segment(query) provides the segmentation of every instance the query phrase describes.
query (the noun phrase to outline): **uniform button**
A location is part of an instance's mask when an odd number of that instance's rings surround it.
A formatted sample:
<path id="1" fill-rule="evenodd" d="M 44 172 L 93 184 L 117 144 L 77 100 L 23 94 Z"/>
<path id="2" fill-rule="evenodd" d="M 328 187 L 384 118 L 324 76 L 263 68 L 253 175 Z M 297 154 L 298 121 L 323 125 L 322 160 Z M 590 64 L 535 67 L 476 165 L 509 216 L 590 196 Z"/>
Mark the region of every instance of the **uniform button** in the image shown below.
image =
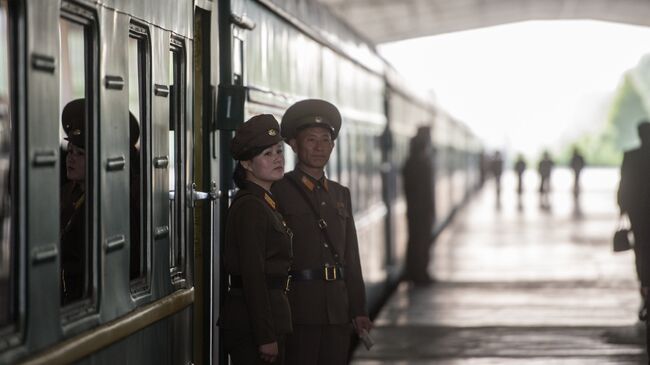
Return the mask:
<path id="1" fill-rule="evenodd" d="M 325 202 L 321 202 L 321 206 L 325 206 L 327 204 Z"/>
<path id="2" fill-rule="evenodd" d="M 326 249 L 328 246 L 329 245 L 325 242 L 323 242 L 323 245 Z"/>

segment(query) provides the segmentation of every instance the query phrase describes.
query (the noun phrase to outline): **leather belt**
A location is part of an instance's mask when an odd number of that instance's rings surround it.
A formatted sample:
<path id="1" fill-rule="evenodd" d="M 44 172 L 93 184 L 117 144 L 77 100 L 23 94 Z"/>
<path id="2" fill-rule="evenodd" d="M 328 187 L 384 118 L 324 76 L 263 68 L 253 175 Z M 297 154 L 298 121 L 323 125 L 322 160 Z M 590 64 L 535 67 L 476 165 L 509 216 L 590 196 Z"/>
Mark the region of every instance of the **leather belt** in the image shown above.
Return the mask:
<path id="1" fill-rule="evenodd" d="M 344 280 L 344 269 L 340 267 L 334 266 L 327 266 L 318 269 L 296 270 L 289 271 L 289 276 L 292 278 L 290 279 L 296 281 L 313 280 L 323 280 L 327 281 Z"/>
<path id="2" fill-rule="evenodd" d="M 291 276 L 283 275 L 266 275 L 266 281 L 267 287 L 270 289 L 284 290 L 287 293 L 290 289 L 290 282 L 292 278 Z M 243 285 L 242 275 L 229 275 L 229 289 L 242 289 Z"/>

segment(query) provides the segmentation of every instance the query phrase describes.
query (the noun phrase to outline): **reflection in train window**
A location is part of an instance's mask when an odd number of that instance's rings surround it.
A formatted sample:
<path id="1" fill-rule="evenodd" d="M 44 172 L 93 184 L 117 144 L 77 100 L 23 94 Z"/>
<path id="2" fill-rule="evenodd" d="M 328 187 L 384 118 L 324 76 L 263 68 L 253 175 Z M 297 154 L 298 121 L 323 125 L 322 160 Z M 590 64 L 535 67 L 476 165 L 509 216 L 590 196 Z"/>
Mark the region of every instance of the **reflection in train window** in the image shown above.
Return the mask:
<path id="1" fill-rule="evenodd" d="M 146 29 L 131 23 L 128 47 L 129 109 L 135 120 L 130 126 L 130 215 L 130 277 L 132 284 L 132 290 L 136 292 L 144 290 L 148 287 L 149 259 L 149 247 L 146 234 L 147 220 L 147 191 L 146 184 L 148 175 L 142 172 L 147 171 L 145 166 L 147 146 L 146 131 L 148 93 L 147 82 L 149 74 L 148 55 L 148 37 Z M 136 135 L 140 136 L 139 140 Z"/>
<path id="2" fill-rule="evenodd" d="M 8 40 L 8 9 L 6 0 L 0 0 L 0 328 L 13 321 L 14 316 L 15 294 L 15 288 L 13 284 L 14 260 L 14 246 L 12 242 L 12 193 L 10 177 L 11 163 L 11 133 L 9 91 L 9 58 L 8 51 L 9 47 Z"/>
<path id="3" fill-rule="evenodd" d="M 184 188 L 183 183 L 183 173 L 184 169 L 183 158 L 183 143 L 184 97 L 183 93 L 184 77 L 184 49 L 175 42 L 170 49 L 170 61 L 169 78 L 171 82 L 170 89 L 170 119 L 168 136 L 169 142 L 169 149 L 168 153 L 169 159 L 168 169 L 169 173 L 169 196 L 170 258 L 170 265 L 172 281 L 178 281 L 184 277 L 186 252 L 183 242 L 182 200 Z"/>
<path id="4" fill-rule="evenodd" d="M 92 126 L 88 117 L 91 113 L 91 104 L 87 102 L 90 90 L 87 86 L 90 81 L 89 65 L 90 41 L 91 41 L 89 24 L 82 24 L 62 17 L 59 24 L 61 37 L 60 48 L 60 108 L 61 112 L 60 135 L 60 144 L 62 148 L 61 175 L 60 212 L 61 278 L 61 301 L 64 306 L 79 301 L 91 295 L 92 252 L 91 235 L 89 222 L 91 194 L 86 194 L 90 189 L 90 154 L 92 150 L 89 137 Z"/>

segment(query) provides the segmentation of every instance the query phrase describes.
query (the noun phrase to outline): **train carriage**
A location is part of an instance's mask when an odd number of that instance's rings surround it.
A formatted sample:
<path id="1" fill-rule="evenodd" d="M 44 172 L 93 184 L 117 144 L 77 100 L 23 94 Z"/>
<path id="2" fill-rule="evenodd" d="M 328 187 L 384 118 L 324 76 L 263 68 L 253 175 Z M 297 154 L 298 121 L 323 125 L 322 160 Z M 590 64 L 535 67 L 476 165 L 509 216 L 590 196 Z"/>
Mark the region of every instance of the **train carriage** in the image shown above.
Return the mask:
<path id="1" fill-rule="evenodd" d="M 4 191 L 11 199 L 9 243 L 3 246 L 3 254 L 10 254 L 10 292 L 2 294 L 11 309 L 4 330 L 0 361 L 10 363 L 23 358 L 35 363 L 93 362 L 186 363 L 192 359 L 192 304 L 195 296 L 192 275 L 192 213 L 186 207 L 191 165 L 192 104 L 193 5 L 168 1 L 149 3 L 117 1 L 81 2 L 12 1 L 2 3 L 2 36 L 8 47 L 2 65 L 11 69 L 3 77 L 11 119 L 2 120 L 11 131 L 11 188 Z M 66 226 L 59 214 L 66 179 L 67 133 L 81 133 L 86 165 L 81 185 L 84 203 L 79 211 L 83 233 L 75 266 L 69 265 L 65 248 L 60 244 Z M 80 99 L 84 123 L 80 130 L 64 131 L 61 118 L 64 107 Z M 80 280 L 66 281 L 64 271 L 76 269 Z M 138 127 L 130 128 L 129 113 L 133 114 Z M 79 287 L 78 292 L 68 297 L 72 285 Z"/>
<path id="2" fill-rule="evenodd" d="M 472 164 L 479 142 L 453 119 L 445 117 L 434 104 L 416 96 L 364 39 L 316 3 L 308 0 L 155 1 L 105 0 L 55 1 L 33 0 L 0 0 L 0 327 L 0 363 L 87 363 L 188 364 L 227 363 L 221 350 L 216 319 L 224 286 L 220 263 L 223 220 L 234 191 L 231 177 L 233 166 L 228 150 L 233 130 L 248 117 L 261 113 L 273 113 L 279 120 L 290 103 L 306 98 L 323 98 L 340 107 L 344 122 L 326 174 L 351 189 L 370 310 L 375 313 L 387 291 L 398 282 L 403 265 L 406 238 L 405 209 L 399 172 L 417 123 L 431 122 L 434 144 L 441 147 L 436 162 L 441 177 L 436 182 L 437 196 L 452 198 L 442 205 L 447 215 L 463 201 L 477 175 Z M 79 132 L 85 166 L 82 179 L 73 181 L 67 172 L 72 130 L 62 116 L 65 107 L 77 103 L 85 121 Z M 74 252 L 74 266 L 69 266 L 70 254 L 63 240 L 69 226 L 61 213 L 68 185 L 80 190 L 83 198 L 74 201 L 83 237 Z M 287 169 L 293 168 L 293 155 L 287 147 Z M 66 278 L 74 271 L 75 282 Z"/>
<path id="3" fill-rule="evenodd" d="M 386 117 L 384 111 L 384 87 L 381 58 L 369 52 L 367 44 L 340 24 L 339 33 L 353 41 L 343 47 L 344 42 L 335 43 L 323 36 L 326 30 L 315 26 L 313 31 L 304 31 L 309 26 L 302 20 L 319 11 L 306 2 L 303 9 L 294 9 L 294 16 L 265 2 L 239 0 L 232 2 L 231 11 L 235 18 L 246 20 L 232 27 L 233 57 L 233 78 L 246 89 L 245 118 L 258 113 L 271 113 L 280 118 L 282 113 L 291 103 L 307 97 L 325 99 L 337 105 L 341 112 L 343 123 L 327 174 L 350 188 L 360 245 L 364 278 L 373 298 L 378 297 L 386 280 L 384 227 L 387 210 L 382 195 L 380 138 L 386 127 Z M 293 169 L 293 155 L 288 147 L 287 169 Z M 351 54 L 367 54 L 362 58 L 352 58 Z"/>

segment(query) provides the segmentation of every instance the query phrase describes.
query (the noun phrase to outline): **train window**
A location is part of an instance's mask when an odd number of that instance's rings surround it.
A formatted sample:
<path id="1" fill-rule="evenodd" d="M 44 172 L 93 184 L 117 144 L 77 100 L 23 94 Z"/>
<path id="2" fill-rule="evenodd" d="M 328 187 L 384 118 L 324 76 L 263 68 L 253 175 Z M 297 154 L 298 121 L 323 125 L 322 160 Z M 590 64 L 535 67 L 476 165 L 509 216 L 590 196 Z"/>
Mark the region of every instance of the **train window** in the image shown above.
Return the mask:
<path id="1" fill-rule="evenodd" d="M 170 238 L 170 268 L 173 282 L 177 282 L 184 277 L 186 252 L 183 243 L 183 230 L 182 211 L 183 173 L 184 169 L 183 160 L 183 143 L 184 97 L 183 93 L 184 77 L 184 50 L 181 43 L 172 38 L 173 42 L 170 51 L 170 61 L 169 78 L 171 82 L 170 91 L 170 104 L 169 145 L 169 187 L 170 195 L 169 216 Z"/>
<path id="2" fill-rule="evenodd" d="M 363 135 L 364 131 L 360 128 L 355 132 L 354 144 L 354 161 L 355 179 L 354 188 L 357 204 L 358 211 L 363 211 L 365 208 L 365 192 L 361 191 L 361 187 L 366 187 L 367 185 L 365 173 L 365 153 L 366 153 Z"/>
<path id="3" fill-rule="evenodd" d="M 8 5 L 6 0 L 0 0 L 0 328 L 12 322 L 14 316 L 15 286 L 13 286 L 13 277 L 15 257 L 15 250 L 12 240 L 12 193 L 10 177 L 11 163 L 11 132 L 9 92 L 9 66 Z"/>
<path id="4" fill-rule="evenodd" d="M 92 294 L 93 253 L 91 216 L 92 194 L 86 192 L 92 192 L 92 137 L 92 105 L 90 96 L 92 75 L 92 29 L 89 22 L 63 12 L 59 24 L 61 38 L 60 45 L 60 82 L 59 86 L 61 115 L 60 132 L 60 143 L 62 152 L 60 206 L 61 284 L 61 302 L 63 306 L 82 301 Z"/>
<path id="5" fill-rule="evenodd" d="M 135 130 L 135 126 L 130 128 L 130 197 L 130 276 L 132 291 L 136 292 L 145 291 L 148 287 L 149 260 L 150 252 L 145 226 L 147 228 L 147 186 L 148 174 L 142 172 L 148 171 L 145 165 L 147 153 L 147 138 L 148 98 L 147 87 L 150 73 L 149 58 L 149 39 L 147 29 L 135 24 L 130 24 L 130 33 L 128 44 L 129 110 L 136 120 L 138 130 Z M 136 138 L 135 133 L 139 133 L 139 139 Z"/>
<path id="6" fill-rule="evenodd" d="M 233 63 L 233 84 L 238 85 L 243 85 L 244 81 L 244 42 L 241 38 L 235 37 L 233 39 L 233 47 L 232 51 Z"/>
<path id="7" fill-rule="evenodd" d="M 342 171 L 341 182 L 351 190 L 351 195 L 354 191 L 354 187 L 352 186 L 353 178 L 352 174 L 353 170 L 352 159 L 354 154 L 351 147 L 353 134 L 352 134 L 352 128 L 348 128 L 342 139 L 339 142 L 342 152 L 341 157 Z M 353 207 L 356 212 L 356 206 L 354 200 L 352 200 Z"/>

